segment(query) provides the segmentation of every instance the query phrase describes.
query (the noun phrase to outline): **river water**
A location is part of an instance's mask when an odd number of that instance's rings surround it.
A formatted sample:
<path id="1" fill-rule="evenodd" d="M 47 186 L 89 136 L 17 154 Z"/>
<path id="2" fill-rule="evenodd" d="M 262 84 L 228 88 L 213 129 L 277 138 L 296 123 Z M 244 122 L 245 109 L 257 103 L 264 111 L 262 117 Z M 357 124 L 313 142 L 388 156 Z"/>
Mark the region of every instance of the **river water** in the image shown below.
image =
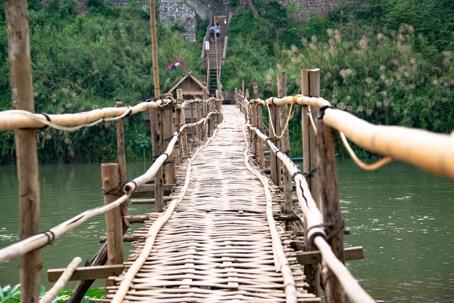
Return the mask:
<path id="1" fill-rule="evenodd" d="M 363 172 L 348 161 L 338 161 L 338 170 L 341 204 L 347 227 L 351 229 L 351 235 L 345 237 L 348 246 L 364 245 L 365 260 L 351 261 L 348 265 L 353 274 L 370 294 L 379 302 L 454 302 L 454 182 L 429 175 L 414 168 L 398 163 L 392 164 L 375 172 Z M 102 205 L 102 196 L 99 165 L 91 164 L 70 164 L 68 165 L 42 165 L 40 169 L 41 193 L 42 197 L 41 216 L 42 229 L 48 228 L 89 208 Z M 104 232 L 104 220 L 100 217 L 85 224 L 43 249 L 43 264 L 45 269 L 63 267 L 75 256 L 79 256 L 86 260 L 98 250 L 97 240 Z M 0 211 L 0 247 L 4 247 L 17 240 L 18 220 L 17 191 L 17 180 L 14 166 L 0 166 L 0 190 L 1 194 Z M 0 264 L 0 285 L 18 283 L 18 260 Z M 128 166 L 128 173 L 131 177 L 142 173 L 146 168 L 145 163 L 135 163 Z M 137 214 L 150 209 L 150 206 L 132 205 L 131 213 Z M 46 278 L 43 272 L 43 285 Z"/>

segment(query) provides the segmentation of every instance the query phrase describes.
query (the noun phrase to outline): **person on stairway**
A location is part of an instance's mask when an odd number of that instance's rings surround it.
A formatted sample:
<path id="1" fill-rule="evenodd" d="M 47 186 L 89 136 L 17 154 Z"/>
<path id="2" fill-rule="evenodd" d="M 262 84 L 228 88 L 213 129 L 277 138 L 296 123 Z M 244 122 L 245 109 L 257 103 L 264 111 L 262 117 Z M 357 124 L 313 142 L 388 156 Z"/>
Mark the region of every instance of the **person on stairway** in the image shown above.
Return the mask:
<path id="1" fill-rule="evenodd" d="M 216 29 L 214 25 L 210 25 L 212 26 L 209 29 L 209 36 L 210 40 L 214 40 Z"/>
<path id="2" fill-rule="evenodd" d="M 219 23 L 216 23 L 215 29 L 215 33 L 216 37 L 220 37 L 221 31 L 221 29 Z"/>

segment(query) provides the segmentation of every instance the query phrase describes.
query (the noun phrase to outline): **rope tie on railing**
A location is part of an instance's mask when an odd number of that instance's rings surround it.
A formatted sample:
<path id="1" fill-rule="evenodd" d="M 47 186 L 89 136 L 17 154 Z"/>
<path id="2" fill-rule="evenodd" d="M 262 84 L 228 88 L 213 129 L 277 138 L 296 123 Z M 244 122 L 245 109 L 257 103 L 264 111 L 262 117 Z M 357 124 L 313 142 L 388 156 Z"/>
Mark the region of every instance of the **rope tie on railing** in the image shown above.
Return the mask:
<path id="1" fill-rule="evenodd" d="M 319 117 L 318 115 L 317 119 L 322 120 L 323 120 L 325 113 L 326 110 L 329 109 L 335 109 L 335 107 L 331 105 L 324 105 L 319 108 Z"/>
<path id="2" fill-rule="evenodd" d="M 51 245 L 53 241 L 54 241 L 56 237 L 54 232 L 48 229 L 48 230 L 43 231 L 36 234 L 37 235 L 42 234 L 46 236 L 47 238 L 47 244 Z"/>
<path id="3" fill-rule="evenodd" d="M 369 164 L 364 162 L 358 157 L 349 144 L 345 135 L 343 132 L 339 132 L 339 133 L 341 140 L 349 155 L 356 165 L 365 170 L 370 171 L 376 170 L 380 168 L 393 161 L 393 159 L 389 156 L 382 158 L 379 160 L 373 163 Z"/>
<path id="4" fill-rule="evenodd" d="M 265 102 L 268 113 L 269 120 L 269 124 L 271 127 L 272 132 L 275 138 L 280 139 L 284 136 L 288 128 L 290 120 L 292 116 L 294 104 L 296 103 L 297 97 L 298 96 L 293 96 L 292 102 L 289 109 L 285 124 L 280 134 L 278 136 L 276 133 L 273 118 L 272 119 L 270 108 L 268 102 Z M 271 104 L 275 105 L 274 101 L 275 97 L 274 96 L 271 100 Z"/>

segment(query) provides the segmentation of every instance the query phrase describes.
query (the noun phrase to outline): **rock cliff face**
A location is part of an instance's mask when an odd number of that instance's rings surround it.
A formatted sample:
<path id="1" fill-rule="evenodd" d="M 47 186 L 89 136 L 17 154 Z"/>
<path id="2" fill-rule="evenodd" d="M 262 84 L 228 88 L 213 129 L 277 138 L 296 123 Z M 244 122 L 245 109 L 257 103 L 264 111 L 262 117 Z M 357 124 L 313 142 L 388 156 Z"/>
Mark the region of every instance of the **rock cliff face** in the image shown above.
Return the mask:
<path id="1" fill-rule="evenodd" d="M 159 16 L 162 23 L 169 28 L 175 27 L 180 29 L 184 37 L 189 41 L 195 41 L 196 35 L 196 25 L 198 19 L 206 20 L 213 15 L 227 15 L 229 10 L 228 5 L 229 0 L 161 0 L 159 8 Z M 335 9 L 346 5 L 350 5 L 355 3 L 359 3 L 359 0 L 278 0 L 282 5 L 293 6 L 294 18 L 303 22 L 308 19 L 311 15 L 325 15 Z M 119 5 L 127 4 L 129 0 L 106 0 Z M 141 5 L 147 5 L 150 0 L 134 0 Z M 238 3 L 242 5 L 246 4 L 246 0 L 240 0 Z M 252 0 L 257 2 L 263 0 Z"/>
<path id="2" fill-rule="evenodd" d="M 358 0 L 279 0 L 280 3 L 284 5 L 291 5 L 294 9 L 294 17 L 301 20 L 302 23 L 307 20 L 311 15 L 319 15 L 323 16 L 334 10 L 348 5 L 352 5 L 361 2 Z"/>

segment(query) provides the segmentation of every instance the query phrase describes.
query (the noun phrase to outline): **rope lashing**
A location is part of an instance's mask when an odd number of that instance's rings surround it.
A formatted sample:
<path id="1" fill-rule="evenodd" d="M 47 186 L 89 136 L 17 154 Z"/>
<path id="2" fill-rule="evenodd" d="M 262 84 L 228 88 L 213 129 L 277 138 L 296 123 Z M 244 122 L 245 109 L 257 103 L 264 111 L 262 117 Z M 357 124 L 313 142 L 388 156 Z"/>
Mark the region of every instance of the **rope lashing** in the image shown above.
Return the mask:
<path id="1" fill-rule="evenodd" d="M 341 140 L 344 146 L 352 159 L 356 165 L 363 169 L 367 171 L 372 171 L 376 170 L 393 161 L 393 159 L 392 158 L 388 156 L 381 159 L 373 163 L 369 164 L 362 161 L 356 154 L 351 147 L 344 133 L 343 132 L 339 132 Z"/>
<path id="2" fill-rule="evenodd" d="M 325 113 L 326 109 L 335 109 L 335 107 L 331 105 L 324 105 L 319 108 L 319 117 L 318 115 L 317 119 L 322 120 L 323 120 Z"/>
<path id="3" fill-rule="evenodd" d="M 265 102 L 268 113 L 269 121 L 273 135 L 278 139 L 280 139 L 284 136 L 286 131 L 287 131 L 292 114 L 294 105 L 297 101 L 297 96 L 293 96 L 292 98 L 292 102 L 289 109 L 285 124 L 280 134 L 278 135 L 277 136 L 276 132 L 273 119 L 271 115 L 271 111 L 268 102 Z M 274 101 L 275 97 L 274 96 L 271 100 L 271 104 L 275 105 Z"/>

